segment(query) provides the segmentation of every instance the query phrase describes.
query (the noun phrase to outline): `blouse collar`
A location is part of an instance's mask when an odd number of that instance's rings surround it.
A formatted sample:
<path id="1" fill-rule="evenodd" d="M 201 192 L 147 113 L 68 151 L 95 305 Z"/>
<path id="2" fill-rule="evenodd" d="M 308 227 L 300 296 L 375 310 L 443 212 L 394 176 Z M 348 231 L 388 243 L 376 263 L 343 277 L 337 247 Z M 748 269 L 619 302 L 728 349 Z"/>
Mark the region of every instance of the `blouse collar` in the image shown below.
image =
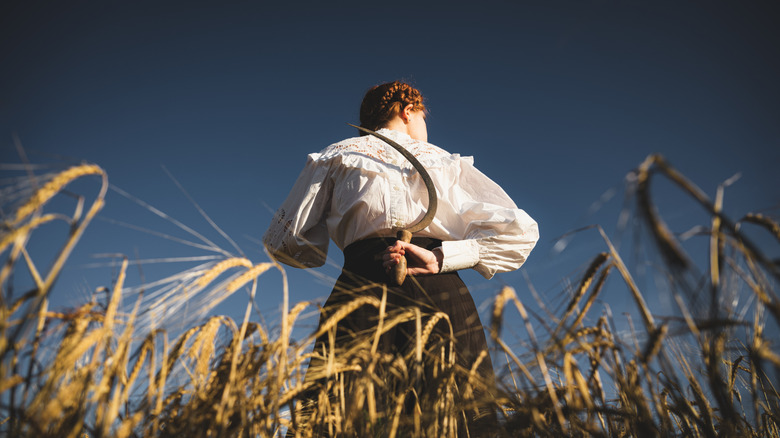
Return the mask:
<path id="1" fill-rule="evenodd" d="M 392 139 L 396 141 L 407 142 L 411 142 L 415 140 L 407 134 L 399 131 L 393 130 L 386 128 L 381 128 L 376 132 L 378 133 Z"/>

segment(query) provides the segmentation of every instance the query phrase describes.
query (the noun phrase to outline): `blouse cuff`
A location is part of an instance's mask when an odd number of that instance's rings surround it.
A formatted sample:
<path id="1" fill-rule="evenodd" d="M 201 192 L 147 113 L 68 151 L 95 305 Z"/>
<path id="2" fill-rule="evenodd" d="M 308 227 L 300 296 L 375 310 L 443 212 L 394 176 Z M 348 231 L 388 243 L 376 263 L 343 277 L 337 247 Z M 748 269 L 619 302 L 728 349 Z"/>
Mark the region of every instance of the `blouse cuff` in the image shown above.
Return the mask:
<path id="1" fill-rule="evenodd" d="M 440 272 L 445 273 L 473 267 L 479 262 L 479 247 L 476 240 L 471 240 L 449 241 L 443 241 L 441 247 L 443 258 L 442 266 Z"/>

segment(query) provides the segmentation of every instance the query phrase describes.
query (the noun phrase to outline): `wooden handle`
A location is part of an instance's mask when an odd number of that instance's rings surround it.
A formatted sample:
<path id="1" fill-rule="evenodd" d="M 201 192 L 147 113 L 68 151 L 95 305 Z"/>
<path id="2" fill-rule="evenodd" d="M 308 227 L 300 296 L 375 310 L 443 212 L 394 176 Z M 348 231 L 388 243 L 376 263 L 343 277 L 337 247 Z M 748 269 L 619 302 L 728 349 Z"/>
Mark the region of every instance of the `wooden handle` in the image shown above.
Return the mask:
<path id="1" fill-rule="evenodd" d="M 397 285 L 402 285 L 407 275 L 407 261 L 405 257 L 401 256 L 398 264 L 393 268 L 393 272 L 392 277 Z M 412 233 L 406 230 L 401 230 L 397 232 L 397 239 L 407 243 L 411 242 Z"/>

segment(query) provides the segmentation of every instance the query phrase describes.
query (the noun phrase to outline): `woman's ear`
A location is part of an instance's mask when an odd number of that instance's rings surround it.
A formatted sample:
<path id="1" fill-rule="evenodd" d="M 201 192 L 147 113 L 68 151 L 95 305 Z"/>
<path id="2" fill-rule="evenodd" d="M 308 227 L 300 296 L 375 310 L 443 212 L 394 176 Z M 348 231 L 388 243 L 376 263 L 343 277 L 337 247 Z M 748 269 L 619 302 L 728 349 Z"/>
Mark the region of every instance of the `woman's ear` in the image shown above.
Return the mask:
<path id="1" fill-rule="evenodd" d="M 414 110 L 414 105 L 412 104 L 407 104 L 409 105 L 405 106 L 401 112 L 401 117 L 405 123 L 409 123 L 411 115 Z"/>

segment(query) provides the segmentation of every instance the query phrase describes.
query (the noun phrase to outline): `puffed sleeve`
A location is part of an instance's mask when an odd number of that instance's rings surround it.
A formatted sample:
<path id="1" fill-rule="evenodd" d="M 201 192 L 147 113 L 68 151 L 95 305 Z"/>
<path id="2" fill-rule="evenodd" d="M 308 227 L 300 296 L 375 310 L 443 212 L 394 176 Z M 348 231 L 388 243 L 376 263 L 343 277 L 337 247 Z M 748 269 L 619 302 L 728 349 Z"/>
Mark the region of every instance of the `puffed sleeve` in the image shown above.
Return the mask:
<path id="1" fill-rule="evenodd" d="M 453 227 L 460 239 L 442 242 L 443 261 L 442 270 L 444 272 L 471 267 L 488 279 L 497 273 L 515 270 L 522 266 L 539 238 L 538 224 L 523 210 L 518 208 L 501 187 L 474 167 L 471 160 L 460 160 L 460 168 L 448 190 L 451 208 L 460 223 Z"/>
<path id="2" fill-rule="evenodd" d="M 329 238 L 325 220 L 332 192 L 332 182 L 329 177 L 330 167 L 327 161 L 318 160 L 320 154 L 309 154 L 306 164 L 288 196 L 274 216 L 270 225 L 263 238 L 263 242 L 271 253 L 280 261 L 291 266 L 305 268 L 322 266 L 326 260 Z"/>

